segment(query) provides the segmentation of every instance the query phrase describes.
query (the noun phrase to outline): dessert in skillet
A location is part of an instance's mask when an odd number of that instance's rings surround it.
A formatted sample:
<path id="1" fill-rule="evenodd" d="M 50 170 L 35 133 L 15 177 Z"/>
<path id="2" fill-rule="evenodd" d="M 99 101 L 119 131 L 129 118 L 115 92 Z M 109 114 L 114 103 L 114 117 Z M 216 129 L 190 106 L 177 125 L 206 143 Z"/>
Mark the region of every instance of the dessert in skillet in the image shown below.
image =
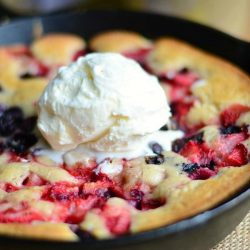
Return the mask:
<path id="1" fill-rule="evenodd" d="M 124 31 L 111 31 L 94 36 L 87 45 L 82 38 L 68 34 L 49 34 L 33 42 L 30 47 L 21 44 L 0 47 L 0 139 L 0 234 L 9 236 L 71 241 L 92 237 L 98 239 L 112 238 L 161 227 L 198 214 L 223 202 L 250 182 L 250 78 L 236 67 L 185 43 L 171 38 L 163 38 L 151 41 L 136 33 Z"/>

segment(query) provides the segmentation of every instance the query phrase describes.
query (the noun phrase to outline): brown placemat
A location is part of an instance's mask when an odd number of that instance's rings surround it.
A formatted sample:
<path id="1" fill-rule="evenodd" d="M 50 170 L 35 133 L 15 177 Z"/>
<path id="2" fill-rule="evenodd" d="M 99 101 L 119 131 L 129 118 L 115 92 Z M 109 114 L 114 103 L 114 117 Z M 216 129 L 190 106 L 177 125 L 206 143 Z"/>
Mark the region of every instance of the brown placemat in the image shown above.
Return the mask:
<path id="1" fill-rule="evenodd" d="M 242 222 L 237 226 L 235 230 L 222 241 L 216 246 L 210 250 L 250 250 L 250 210 L 249 212 Z"/>

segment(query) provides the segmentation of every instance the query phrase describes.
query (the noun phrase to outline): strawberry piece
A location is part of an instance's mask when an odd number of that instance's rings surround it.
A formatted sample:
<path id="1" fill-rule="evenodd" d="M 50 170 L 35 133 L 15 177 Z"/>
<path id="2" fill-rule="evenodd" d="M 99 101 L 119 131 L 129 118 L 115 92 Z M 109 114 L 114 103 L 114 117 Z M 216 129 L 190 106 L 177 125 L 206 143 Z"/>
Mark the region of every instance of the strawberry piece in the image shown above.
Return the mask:
<path id="1" fill-rule="evenodd" d="M 37 76 L 41 77 L 46 76 L 49 72 L 49 68 L 40 62 L 39 63 L 36 59 L 35 62 L 37 72 L 36 75 Z"/>
<path id="2" fill-rule="evenodd" d="M 173 111 L 174 115 L 177 115 L 177 117 L 185 116 L 188 112 L 192 105 L 192 103 L 177 102 L 173 102 L 171 105 L 171 107 Z"/>
<path id="3" fill-rule="evenodd" d="M 86 53 L 87 52 L 83 49 L 84 50 L 80 50 L 75 53 L 72 58 L 73 63 L 75 61 L 80 57 L 85 55 Z"/>
<path id="4" fill-rule="evenodd" d="M 98 204 L 101 202 L 98 202 L 98 198 L 93 196 L 90 196 L 86 199 L 79 199 L 72 201 L 66 202 L 66 206 L 68 209 L 68 214 L 64 221 L 67 223 L 74 224 L 78 224 L 83 220 L 86 213 L 91 209 L 98 203 Z"/>
<path id="5" fill-rule="evenodd" d="M 192 141 L 187 142 L 184 147 L 180 150 L 180 154 L 185 157 L 190 161 L 194 163 L 196 163 L 200 165 L 209 165 L 211 161 L 214 157 L 214 152 L 205 145 L 205 143 L 199 144 L 198 142 Z"/>
<path id="6" fill-rule="evenodd" d="M 7 202 L 4 201 L 0 203 L 0 222 L 3 223 L 14 223 L 12 222 L 21 223 L 29 223 L 33 221 L 44 221 L 45 218 L 42 215 L 37 212 L 32 210 L 26 202 L 22 202 L 19 204 L 14 208 Z"/>
<path id="7" fill-rule="evenodd" d="M 234 125 L 239 117 L 240 117 L 240 115 L 246 112 L 250 111 L 250 107 L 245 106 L 240 104 L 235 104 L 233 105 L 232 105 L 226 109 L 222 111 L 222 113 L 220 115 L 220 121 L 222 125 L 226 127 L 232 125 Z"/>
<path id="8" fill-rule="evenodd" d="M 6 183 L 4 188 L 6 192 L 14 192 L 18 190 L 19 190 L 19 188 L 15 186 L 10 183 Z"/>
<path id="9" fill-rule="evenodd" d="M 239 133 L 223 135 L 222 135 L 214 142 L 212 146 L 211 146 L 214 151 L 214 160 L 217 166 L 223 167 L 228 166 L 237 166 L 241 165 L 246 161 L 246 157 L 243 156 L 248 154 L 243 152 L 247 149 L 243 149 L 246 148 L 241 144 L 240 143 L 248 138 L 248 136 L 245 132 L 241 132 Z M 232 152 L 233 154 L 232 158 L 231 160 L 231 156 Z M 239 158 L 243 157 L 242 159 Z M 241 145 L 243 146 L 238 146 Z"/>
<path id="10" fill-rule="evenodd" d="M 106 223 L 107 226 L 111 232 L 115 235 L 120 235 L 124 234 L 128 232 L 131 221 L 131 218 L 129 210 L 127 208 L 119 206 L 112 206 L 106 205 L 103 210 L 102 215 L 104 216 Z"/>
<path id="11" fill-rule="evenodd" d="M 71 175 L 72 175 L 78 179 L 84 182 L 89 182 L 95 177 L 95 173 L 92 171 L 94 170 L 89 167 L 85 167 L 81 164 L 80 163 L 75 165 L 77 166 L 72 167 L 74 168 L 67 169 Z"/>
<path id="12" fill-rule="evenodd" d="M 173 72 L 173 76 L 172 74 L 168 74 L 171 72 L 166 72 L 159 74 L 160 79 L 165 82 L 174 86 L 185 87 L 183 88 L 189 89 L 192 84 L 199 79 L 199 76 L 194 72 L 193 72 L 186 68 L 183 68 L 183 69 L 177 72 Z"/>
<path id="13" fill-rule="evenodd" d="M 32 54 L 29 48 L 26 46 L 20 45 L 22 46 L 18 45 L 20 46 L 16 46 L 8 48 L 7 49 L 8 53 L 13 56 L 19 57 L 22 56 L 28 56 L 28 57 L 32 56 Z"/>
<path id="14" fill-rule="evenodd" d="M 244 145 L 242 144 L 238 144 L 232 151 L 224 160 L 224 164 L 227 166 L 239 166 L 244 165 L 248 163 L 248 152 Z"/>
<path id="15" fill-rule="evenodd" d="M 3 223 L 29 223 L 33 221 L 44 221 L 44 219 L 42 216 L 35 212 L 31 211 L 27 211 L 23 210 L 25 211 L 17 211 L 19 212 L 14 211 L 10 211 L 4 214 L 0 213 L 0 222 Z"/>
<path id="16" fill-rule="evenodd" d="M 87 195 L 95 195 L 106 199 L 114 196 L 119 197 L 123 197 L 123 193 L 122 188 L 118 186 L 118 185 L 111 181 L 98 181 L 94 182 L 84 183 L 82 187 L 82 194 L 86 196 Z"/>
<path id="17" fill-rule="evenodd" d="M 172 102 L 181 101 L 187 96 L 190 94 L 189 91 L 189 89 L 185 87 L 181 86 L 172 86 L 170 90 L 170 101 Z"/>
<path id="18" fill-rule="evenodd" d="M 157 208 L 166 204 L 166 200 L 164 199 L 151 199 L 149 200 L 143 201 L 141 210 L 144 210 L 153 209 Z"/>
<path id="19" fill-rule="evenodd" d="M 223 135 L 222 135 L 213 143 L 212 148 L 216 151 L 218 155 L 222 155 L 229 154 L 233 149 L 236 145 L 247 139 L 247 134 L 243 132 L 241 132 L 239 133 Z"/>
<path id="20" fill-rule="evenodd" d="M 145 57 L 147 56 L 151 49 L 152 48 L 141 48 L 143 49 L 139 49 L 135 51 L 129 52 L 123 52 L 122 54 L 126 57 L 133 59 L 141 63 L 143 63 L 145 61 Z"/>
<path id="21" fill-rule="evenodd" d="M 182 86 L 189 87 L 197 80 L 199 79 L 198 75 L 195 73 L 191 71 L 186 70 L 186 71 L 181 72 L 183 71 L 177 73 L 172 80 L 174 85 L 178 85 Z"/>
<path id="22" fill-rule="evenodd" d="M 194 180 L 205 180 L 215 175 L 216 175 L 216 171 L 214 171 L 208 168 L 202 168 L 202 167 L 196 170 L 196 171 L 191 173 L 190 175 L 189 173 L 189 177 Z"/>
<path id="23" fill-rule="evenodd" d="M 43 179 L 39 176 L 33 173 L 31 173 L 23 182 L 22 184 L 25 186 L 29 187 L 32 186 L 41 186 L 46 184 L 47 182 L 47 181 Z"/>
<path id="24" fill-rule="evenodd" d="M 43 199 L 51 201 L 55 201 L 62 202 L 77 199 L 79 194 L 79 188 L 76 186 L 71 185 L 67 183 L 61 182 L 62 183 L 57 183 L 52 185 L 46 190 L 42 196 L 42 200 Z"/>

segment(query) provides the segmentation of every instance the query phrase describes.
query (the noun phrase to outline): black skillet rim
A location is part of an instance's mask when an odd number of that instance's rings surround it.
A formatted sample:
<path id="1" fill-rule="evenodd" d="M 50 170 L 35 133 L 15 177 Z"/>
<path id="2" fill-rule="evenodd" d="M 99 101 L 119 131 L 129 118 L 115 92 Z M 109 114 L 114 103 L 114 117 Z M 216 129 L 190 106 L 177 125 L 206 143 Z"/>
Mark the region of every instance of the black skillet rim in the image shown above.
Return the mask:
<path id="1" fill-rule="evenodd" d="M 250 198 L 250 190 L 247 185 L 243 192 L 226 202 L 212 209 L 173 224 L 144 232 L 128 235 L 106 240 L 89 240 L 81 242 L 69 242 L 53 241 L 30 239 L 23 239 L 4 236 L 0 236 L 0 243 L 8 242 L 11 240 L 16 242 L 14 243 L 43 243 L 44 247 L 47 245 L 58 245 L 70 247 L 87 244 L 85 245 L 91 248 L 93 247 L 124 246 L 146 241 L 161 237 L 161 236 L 170 235 L 188 230 L 205 223 L 219 215 L 235 207 L 242 202 L 243 202 Z M 91 11 L 73 12 L 63 14 L 43 16 L 28 18 L 18 18 L 7 24 L 0 26 L 0 32 L 2 28 L 10 27 L 14 25 L 21 25 L 26 22 L 32 22 L 35 20 L 40 19 L 43 21 L 50 21 L 59 18 L 70 18 L 71 16 L 92 15 L 105 14 L 110 15 L 120 13 L 118 14 L 140 15 L 146 17 L 150 16 L 158 19 L 158 17 L 182 23 L 188 23 L 192 26 L 195 26 L 207 31 L 212 32 L 233 42 L 242 44 L 250 49 L 250 43 L 239 39 L 215 29 L 202 24 L 199 24 L 192 21 L 188 21 L 180 18 L 148 12 L 129 11 L 99 10 L 89 10 Z M 248 70 L 250 74 L 250 70 Z"/>

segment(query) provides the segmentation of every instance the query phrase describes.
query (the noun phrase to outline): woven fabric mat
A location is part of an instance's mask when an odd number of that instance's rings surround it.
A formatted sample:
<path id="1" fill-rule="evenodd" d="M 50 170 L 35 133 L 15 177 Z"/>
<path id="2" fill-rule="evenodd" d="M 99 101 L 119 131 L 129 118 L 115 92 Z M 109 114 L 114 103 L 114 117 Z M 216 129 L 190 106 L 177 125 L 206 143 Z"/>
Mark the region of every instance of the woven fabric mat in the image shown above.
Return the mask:
<path id="1" fill-rule="evenodd" d="M 236 229 L 221 242 L 218 245 L 211 249 L 212 250 L 250 250 L 250 210 L 249 212 L 242 222 L 236 227 Z"/>

